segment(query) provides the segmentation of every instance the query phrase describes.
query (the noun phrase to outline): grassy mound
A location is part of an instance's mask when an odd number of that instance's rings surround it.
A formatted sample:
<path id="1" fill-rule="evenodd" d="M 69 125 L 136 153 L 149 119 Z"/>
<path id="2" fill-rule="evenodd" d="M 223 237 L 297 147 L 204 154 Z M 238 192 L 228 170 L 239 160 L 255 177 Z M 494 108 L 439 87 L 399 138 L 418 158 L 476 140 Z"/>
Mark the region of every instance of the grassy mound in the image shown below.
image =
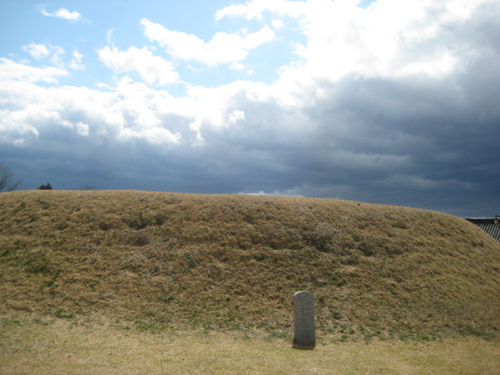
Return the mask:
<path id="1" fill-rule="evenodd" d="M 471 223 L 449 215 L 430 211 L 336 200 L 228 195 L 217 196 L 129 191 L 24 191 L 0 194 L 0 315 L 19 311 L 29 312 L 34 318 L 50 316 L 87 322 L 106 321 L 140 329 L 187 328 L 246 330 L 262 329 L 277 335 L 293 333 L 292 296 L 298 290 L 309 290 L 315 294 L 317 329 L 342 340 L 351 337 L 371 338 L 454 336 L 468 334 L 498 338 L 500 327 L 500 244 Z"/>

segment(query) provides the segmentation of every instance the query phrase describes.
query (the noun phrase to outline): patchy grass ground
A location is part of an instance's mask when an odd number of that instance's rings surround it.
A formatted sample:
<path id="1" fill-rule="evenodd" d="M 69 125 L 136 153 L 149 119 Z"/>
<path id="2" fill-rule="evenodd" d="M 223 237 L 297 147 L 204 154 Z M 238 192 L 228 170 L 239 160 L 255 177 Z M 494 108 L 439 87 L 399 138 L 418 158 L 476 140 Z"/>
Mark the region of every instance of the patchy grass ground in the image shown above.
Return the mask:
<path id="1" fill-rule="evenodd" d="M 415 338 L 422 341 L 451 337 L 474 336 L 496 339 L 500 330 L 500 244 L 472 224 L 452 216 L 430 211 L 335 200 L 232 195 L 217 196 L 131 191 L 20 191 L 0 194 L 0 316 L 15 319 L 16 314 L 28 313 L 32 319 L 52 318 L 79 324 L 110 324 L 135 331 L 207 330 L 221 332 L 259 332 L 276 337 L 289 337 L 292 333 L 291 297 L 297 290 L 311 290 L 315 295 L 318 332 L 340 342 Z"/>
<path id="2" fill-rule="evenodd" d="M 303 351 L 292 349 L 291 340 L 269 336 L 255 335 L 251 333 L 202 331 L 164 331 L 156 334 L 127 330 L 111 326 L 82 326 L 64 320 L 38 321 L 2 319 L 0 329 L 0 373 L 12 375 L 19 374 L 181 374 L 380 374 L 479 374 L 483 375 L 497 374 L 500 367 L 500 340 L 489 341 L 479 338 L 444 339 L 430 342 L 411 340 L 405 342 L 393 340 L 385 341 L 334 343 L 326 337 L 321 337 L 315 351 Z"/>

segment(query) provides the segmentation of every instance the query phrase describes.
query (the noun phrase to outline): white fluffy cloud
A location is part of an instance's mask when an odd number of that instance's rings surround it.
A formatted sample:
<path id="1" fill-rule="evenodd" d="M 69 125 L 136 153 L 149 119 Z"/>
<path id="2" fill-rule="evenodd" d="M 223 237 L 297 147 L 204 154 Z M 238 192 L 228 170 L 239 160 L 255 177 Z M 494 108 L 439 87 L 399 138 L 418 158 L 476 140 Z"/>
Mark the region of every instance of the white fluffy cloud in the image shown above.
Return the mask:
<path id="1" fill-rule="evenodd" d="M 63 57 L 65 53 L 64 49 L 61 47 L 56 45 L 31 43 L 31 44 L 23 46 L 22 50 L 26 52 L 33 58 L 36 60 L 42 60 L 50 57 L 50 62 L 55 65 L 61 68 L 64 68 L 65 64 L 63 60 Z"/>
<path id="2" fill-rule="evenodd" d="M 43 67 L 41 68 L 16 62 L 6 58 L 0 57 L 0 83 L 5 86 L 9 80 L 13 80 L 31 82 L 41 82 L 58 83 L 58 77 L 68 76 L 69 72 L 63 68 L 55 67 Z"/>
<path id="3" fill-rule="evenodd" d="M 85 69 L 85 65 L 82 62 L 83 55 L 79 53 L 78 49 L 75 49 L 73 52 L 73 57 L 69 65 L 70 68 L 74 70 L 83 70 Z"/>
<path id="4" fill-rule="evenodd" d="M 242 61 L 248 55 L 249 51 L 256 48 L 262 44 L 273 40 L 275 36 L 274 31 L 266 26 L 262 27 L 259 31 L 252 33 L 243 32 L 239 35 L 220 32 L 215 34 L 210 42 L 206 42 L 194 35 L 182 32 L 169 30 L 159 24 L 151 22 L 144 18 L 141 23 L 145 28 L 144 34 L 152 41 L 155 41 L 165 48 L 172 57 L 182 60 L 196 61 L 211 66 L 222 64 L 236 64 Z M 242 65 L 232 65 L 240 69 Z"/>
<path id="5" fill-rule="evenodd" d="M 41 13 L 46 16 L 60 18 L 70 21 L 79 21 L 82 17 L 80 13 L 76 11 L 70 11 L 64 8 L 61 8 L 53 12 L 49 12 L 43 9 L 41 9 Z"/>
<path id="6" fill-rule="evenodd" d="M 244 111 L 238 110 L 234 110 L 234 111 L 230 113 L 228 117 L 229 123 L 234 124 L 238 122 L 238 121 L 242 121 L 245 120 L 245 115 Z"/>
<path id="7" fill-rule="evenodd" d="M 43 44 L 40 44 L 32 43 L 30 44 L 25 46 L 24 45 L 22 49 L 29 54 L 34 58 L 38 60 L 41 59 L 48 57 L 50 53 L 49 49 Z"/>
<path id="8" fill-rule="evenodd" d="M 462 22 L 470 18 L 481 5 L 491 3 L 491 0 L 481 0 L 473 2 L 464 0 L 444 1 L 418 1 L 404 2 L 396 0 L 379 0 L 366 9 L 356 6 L 359 1 L 347 0 L 338 1 L 320 0 L 304 2 L 280 0 L 256 0 L 237 5 L 231 5 L 217 12 L 216 18 L 233 17 L 263 20 L 268 13 L 295 18 L 301 22 L 304 34 L 307 38 L 307 44 L 296 44 L 296 53 L 305 63 L 282 67 L 282 76 L 288 80 L 282 83 L 287 89 L 302 92 L 304 84 L 317 85 L 317 79 L 325 79 L 335 82 L 349 75 L 356 75 L 364 77 L 402 77 L 424 75 L 439 78 L 451 73 L 458 68 L 461 51 L 445 43 L 447 30 L 453 23 Z"/>
<path id="9" fill-rule="evenodd" d="M 43 44 L 31 43 L 31 44 L 23 46 L 22 50 L 29 54 L 32 58 L 38 61 L 41 61 L 47 58 L 51 63 L 59 68 L 64 69 L 67 65 L 70 69 L 77 70 L 83 70 L 86 68 L 82 62 L 83 54 L 79 53 L 78 48 L 75 48 L 73 52 L 71 61 L 67 64 L 63 59 L 65 52 L 62 47 L 49 44 Z"/>
<path id="10" fill-rule="evenodd" d="M 121 80 L 116 88 L 111 91 L 101 91 L 80 87 L 67 86 L 46 88 L 40 87 L 27 80 L 23 82 L 11 80 L 6 77 L 0 77 L 0 95 L 9 94 L 8 100 L 3 101 L 0 119 L 0 133 L 2 140 L 20 145 L 34 144 L 38 138 L 58 127 L 62 127 L 72 130 L 73 134 L 86 137 L 92 136 L 95 141 L 102 139 L 123 142 L 143 139 L 152 144 L 172 145 L 181 142 L 181 133 L 167 129 L 169 124 L 163 122 L 161 118 L 165 113 L 165 107 L 176 108 L 176 100 L 167 94 L 151 89 L 142 83 L 133 83 L 128 79 Z M 170 114 L 175 115 L 176 110 L 171 110 Z"/>
<path id="11" fill-rule="evenodd" d="M 142 79 L 150 85 L 157 83 L 161 85 L 170 84 L 174 83 L 179 80 L 179 75 L 175 70 L 171 62 L 165 60 L 159 56 L 155 56 L 146 46 L 140 49 L 131 46 L 127 51 L 121 51 L 115 47 L 111 48 L 107 46 L 98 51 L 99 58 L 104 65 L 118 73 L 131 72 L 135 71 L 140 75 Z"/>

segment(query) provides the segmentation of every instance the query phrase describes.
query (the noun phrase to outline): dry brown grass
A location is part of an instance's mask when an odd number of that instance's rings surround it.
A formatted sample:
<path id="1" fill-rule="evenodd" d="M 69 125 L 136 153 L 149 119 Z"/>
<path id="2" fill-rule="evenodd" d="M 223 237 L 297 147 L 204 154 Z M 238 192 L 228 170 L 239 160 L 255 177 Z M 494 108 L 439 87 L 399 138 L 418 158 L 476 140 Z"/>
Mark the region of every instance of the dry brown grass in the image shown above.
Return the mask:
<path id="1" fill-rule="evenodd" d="M 121 374 L 350 374 L 467 374 L 496 375 L 500 366 L 500 344 L 498 340 L 488 341 L 478 338 L 445 339 L 432 342 L 412 341 L 376 341 L 369 344 L 362 342 L 332 343 L 322 338 L 314 351 L 300 351 L 292 349 L 290 340 L 234 332 L 166 331 L 156 334 L 125 330 L 109 326 L 83 326 L 60 320 L 50 322 L 3 319 L 0 323 L 0 373 L 12 375 L 19 374 Z"/>
<path id="2" fill-rule="evenodd" d="M 5 317 L 27 312 L 34 318 L 54 317 L 79 323 L 105 322 L 142 331 L 158 331 L 176 329 L 199 329 L 252 332 L 257 331 L 288 338 L 292 333 L 291 300 L 294 292 L 307 289 L 315 293 L 318 331 L 336 341 L 356 340 L 452 337 L 470 334 L 495 338 L 500 332 L 500 244 L 470 223 L 452 216 L 430 211 L 334 200 L 253 196 L 217 196 L 127 191 L 24 191 L 0 194 L 0 314 Z"/>

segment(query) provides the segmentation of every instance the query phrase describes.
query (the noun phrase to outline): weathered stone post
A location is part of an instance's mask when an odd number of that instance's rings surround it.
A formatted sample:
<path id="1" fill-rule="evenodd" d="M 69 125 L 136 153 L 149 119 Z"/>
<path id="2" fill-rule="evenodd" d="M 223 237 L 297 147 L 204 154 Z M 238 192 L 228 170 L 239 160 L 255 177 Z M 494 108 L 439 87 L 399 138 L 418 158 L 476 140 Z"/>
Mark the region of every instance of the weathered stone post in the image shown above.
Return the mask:
<path id="1" fill-rule="evenodd" d="M 299 291 L 293 296 L 294 316 L 294 338 L 293 347 L 297 349 L 305 349 L 314 350 L 316 342 L 315 337 L 315 325 L 314 302 L 314 295 L 307 291 Z"/>

